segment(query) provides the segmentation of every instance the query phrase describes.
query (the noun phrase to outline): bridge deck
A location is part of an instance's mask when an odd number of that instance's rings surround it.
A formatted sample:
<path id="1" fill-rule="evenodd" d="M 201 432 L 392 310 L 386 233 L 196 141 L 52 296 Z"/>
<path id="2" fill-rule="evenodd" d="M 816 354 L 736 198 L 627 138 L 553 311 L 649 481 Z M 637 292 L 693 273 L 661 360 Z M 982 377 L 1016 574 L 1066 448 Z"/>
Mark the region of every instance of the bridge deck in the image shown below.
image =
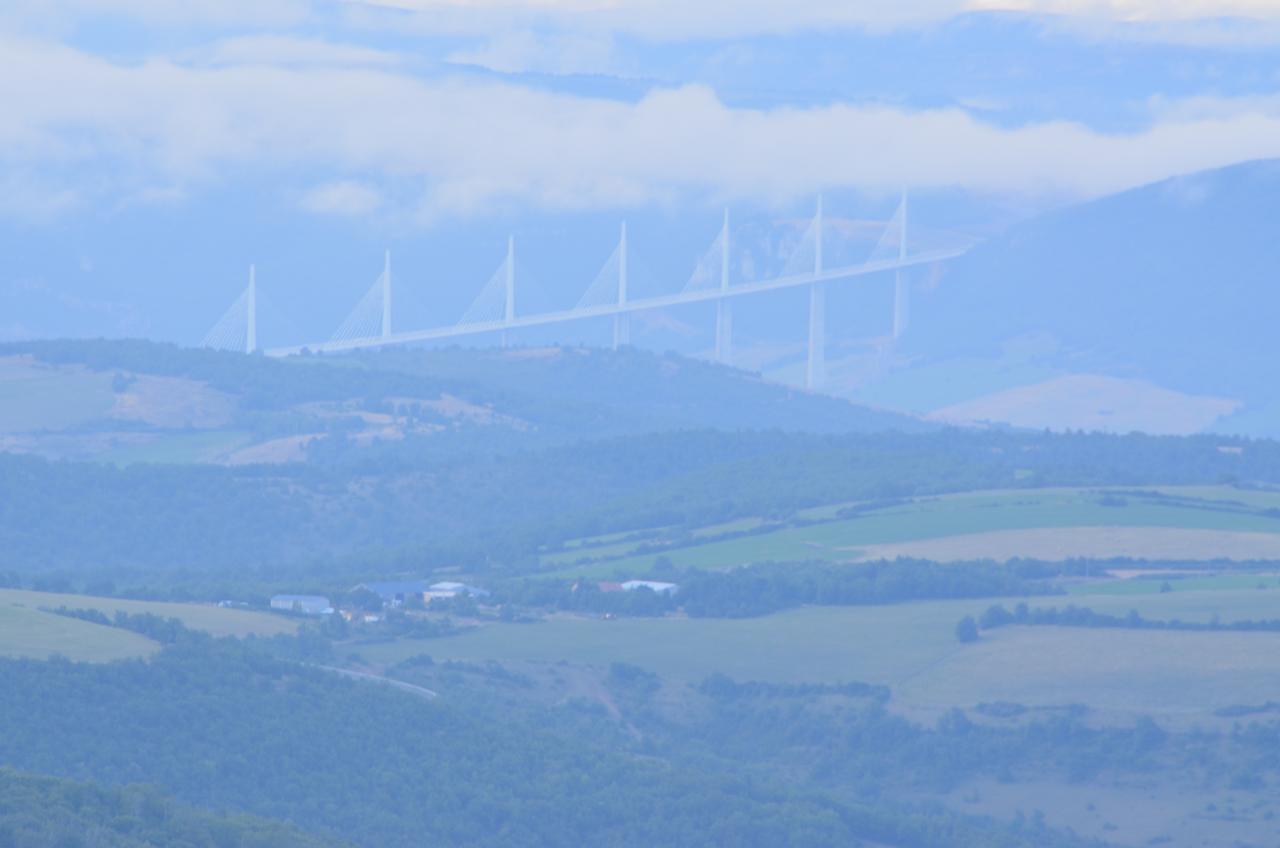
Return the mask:
<path id="1" fill-rule="evenodd" d="M 335 352 L 417 342 L 449 339 L 479 334 L 639 312 L 697 303 L 717 301 L 826 282 L 853 278 L 944 261 L 964 254 L 965 248 L 921 253 L 902 259 L 894 259 L 829 269 L 819 274 L 794 275 L 756 282 L 739 284 L 728 288 L 713 288 L 602 305 L 516 317 L 506 320 L 456 325 L 390 334 L 386 336 L 325 342 L 316 344 L 270 349 L 264 352 L 270 356 L 285 356 L 298 354 L 306 350 L 313 352 Z"/>

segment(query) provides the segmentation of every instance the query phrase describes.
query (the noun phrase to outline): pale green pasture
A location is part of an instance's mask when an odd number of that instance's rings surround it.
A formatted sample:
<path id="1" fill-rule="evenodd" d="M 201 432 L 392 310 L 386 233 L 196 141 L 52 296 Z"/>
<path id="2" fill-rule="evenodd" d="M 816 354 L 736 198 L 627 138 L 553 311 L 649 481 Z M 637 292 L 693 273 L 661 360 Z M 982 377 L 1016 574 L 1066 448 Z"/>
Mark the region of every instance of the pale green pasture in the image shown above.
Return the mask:
<path id="1" fill-rule="evenodd" d="M 1070 587 L 1069 592 L 1073 595 L 1083 596 L 1112 595 L 1130 596 L 1162 593 L 1167 583 L 1168 589 L 1179 593 L 1224 590 L 1280 590 L 1280 575 L 1240 572 L 1205 575 L 1184 576 L 1164 574 L 1079 584 Z M 1280 593 L 1276 593 L 1276 600 L 1280 602 Z"/>
<path id="2" fill-rule="evenodd" d="M 221 608 L 211 604 L 200 604 L 142 601 L 0 588 L 0 607 L 33 609 L 64 607 L 71 609 L 91 609 L 99 611 L 110 617 L 117 611 L 133 614 L 149 613 L 181 620 L 185 626 L 217 636 L 244 636 L 252 634 L 267 636 L 294 631 L 297 626 L 295 622 L 283 617 L 256 611 Z"/>
<path id="3" fill-rule="evenodd" d="M 16 432 L 65 429 L 108 414 L 114 405 L 114 395 L 111 389 L 111 375 L 85 371 L 56 370 L 7 359 L 0 361 L 0 432 Z"/>
<path id="4" fill-rule="evenodd" d="M 1085 526 L 1180 528 L 1227 531 L 1280 533 L 1280 517 L 1216 508 L 1211 504 L 1172 503 L 1126 495 L 1123 506 L 1105 506 L 1100 501 L 1104 492 L 1090 489 L 1049 489 L 1043 490 L 987 492 L 919 499 L 904 505 L 872 511 L 856 517 L 670 549 L 657 552 L 562 568 L 557 575 L 599 577 L 626 576 L 648 571 L 660 555 L 681 567 L 726 568 L 755 562 L 818 559 L 838 561 L 856 558 L 859 547 L 992 531 Z M 1225 487 L 1201 487 L 1196 490 L 1199 495 L 1225 501 L 1239 492 Z M 1180 489 L 1172 488 L 1167 491 L 1185 495 Z"/>
<path id="5" fill-rule="evenodd" d="M 934 710 L 989 701 L 1010 701 L 1030 705 L 1059 705 L 1082 703 L 1096 709 L 1129 713 L 1200 714 L 1231 705 L 1258 704 L 1280 699 L 1280 633 L 1211 633 L 1042 627 L 1014 627 L 996 630 L 897 686 L 898 695 L 913 707 Z"/>
<path id="6" fill-rule="evenodd" d="M 0 601 L 0 656 L 43 659 L 58 655 L 79 661 L 101 662 L 147 656 L 159 649 L 158 643 L 132 632 L 57 615 Z"/>
<path id="7" fill-rule="evenodd" d="M 110 447 L 94 458 L 120 465 L 139 463 L 200 463 L 213 461 L 248 443 L 252 437 L 247 433 L 231 430 L 207 430 L 201 431 L 163 433 L 148 441 Z"/>
<path id="8" fill-rule="evenodd" d="M 1204 486 L 1166 486 L 1144 487 L 1157 492 L 1173 496 L 1227 504 L 1234 503 L 1260 509 L 1280 509 L 1280 492 L 1239 488 L 1227 486 Z"/>
<path id="9" fill-rule="evenodd" d="M 369 662 L 390 664 L 426 652 L 438 660 L 566 662 L 596 666 L 625 661 L 678 680 L 695 682 L 716 671 L 738 679 L 783 682 L 836 682 L 858 680 L 889 685 L 899 706 L 926 709 L 1001 700 L 1044 706 L 1079 702 L 1110 710 L 1161 713 L 1206 712 L 1222 705 L 1280 700 L 1280 634 L 1159 632 L 1116 629 L 1012 627 L 986 633 L 976 645 L 962 645 L 954 639 L 954 624 L 965 615 L 979 615 L 995 600 L 935 601 L 876 607 L 808 607 L 759 618 L 734 620 L 678 618 L 605 620 L 565 617 L 532 624 L 489 624 L 455 637 L 359 646 L 356 650 Z M 1280 617 L 1280 591 L 1223 589 L 1134 596 L 1054 597 L 1028 599 L 1032 606 L 1086 605 L 1095 610 L 1120 615 L 1135 607 L 1145 618 L 1207 621 L 1217 614 L 1223 621 Z M 1011 609 L 1018 599 L 999 601 Z"/>

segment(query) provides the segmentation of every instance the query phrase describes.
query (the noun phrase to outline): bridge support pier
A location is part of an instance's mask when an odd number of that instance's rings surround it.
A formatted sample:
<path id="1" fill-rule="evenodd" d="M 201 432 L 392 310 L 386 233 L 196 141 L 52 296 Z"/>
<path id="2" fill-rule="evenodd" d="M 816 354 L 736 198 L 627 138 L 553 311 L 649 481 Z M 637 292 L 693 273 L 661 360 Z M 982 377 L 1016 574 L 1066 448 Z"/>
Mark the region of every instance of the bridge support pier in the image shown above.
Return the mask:
<path id="1" fill-rule="evenodd" d="M 808 348 L 805 385 L 808 390 L 820 390 L 825 382 L 825 289 L 823 283 L 813 283 L 809 289 L 809 311 Z"/>
<path id="2" fill-rule="evenodd" d="M 805 387 L 810 390 L 820 390 L 825 382 L 825 290 L 823 282 L 814 282 L 809 287 L 809 310 L 808 349 Z M 823 199 L 819 195 L 814 223 L 814 278 L 820 277 L 823 272 Z"/>
<path id="3" fill-rule="evenodd" d="M 249 275 L 249 283 L 246 302 L 246 354 L 253 354 L 257 349 L 256 308 L 256 279 L 255 266 L 250 264 Z"/>
<path id="4" fill-rule="evenodd" d="M 716 301 L 716 362 L 723 365 L 730 365 L 733 358 L 733 305 L 722 297 L 721 300 Z M 724 212 L 724 226 L 721 232 L 721 292 L 728 292 L 728 208 Z"/>
<path id="5" fill-rule="evenodd" d="M 717 303 L 716 323 L 715 354 L 716 361 L 722 364 L 729 365 L 732 361 L 732 305 L 730 301 L 720 299 Z"/>
<path id="6" fill-rule="evenodd" d="M 625 306 L 627 299 L 627 228 L 625 220 L 621 225 L 618 252 L 618 306 Z M 626 313 L 619 313 L 614 316 L 613 335 L 613 349 L 630 344 L 630 316 Z"/>
<path id="7" fill-rule="evenodd" d="M 899 268 L 895 274 L 893 326 L 893 341 L 899 339 L 907 328 L 910 318 L 910 292 L 909 283 L 903 269 Z M 907 260 L 907 243 L 908 203 L 907 195 L 904 190 L 899 211 L 899 232 L 898 259 L 900 263 Z"/>
<path id="8" fill-rule="evenodd" d="M 391 314 L 391 268 L 390 251 L 386 250 L 384 261 L 384 270 L 382 286 L 382 311 L 380 335 L 383 340 L 390 337 L 392 331 Z"/>
<path id="9" fill-rule="evenodd" d="M 514 236 L 509 236 L 505 273 L 505 279 L 504 322 L 509 326 L 514 319 L 515 298 Z M 507 348 L 509 343 L 508 332 L 505 328 L 501 333 L 500 343 L 502 348 Z"/>
<path id="10" fill-rule="evenodd" d="M 627 314 L 618 314 L 614 316 L 613 333 L 613 349 L 616 350 L 623 346 L 630 345 L 630 316 Z"/>
<path id="11" fill-rule="evenodd" d="M 893 324 L 892 337 L 894 341 L 898 340 L 904 333 L 909 320 L 909 287 L 903 271 L 897 270 L 895 278 Z"/>

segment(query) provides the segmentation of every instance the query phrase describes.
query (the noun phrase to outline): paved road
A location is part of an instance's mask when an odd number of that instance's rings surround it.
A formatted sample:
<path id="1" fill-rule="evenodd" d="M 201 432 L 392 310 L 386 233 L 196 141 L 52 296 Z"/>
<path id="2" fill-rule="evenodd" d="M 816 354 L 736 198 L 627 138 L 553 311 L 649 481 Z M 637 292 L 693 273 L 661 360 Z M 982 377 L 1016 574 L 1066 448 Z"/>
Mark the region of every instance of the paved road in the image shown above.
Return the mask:
<path id="1" fill-rule="evenodd" d="M 372 681 L 383 684 L 429 699 L 439 698 L 439 693 L 424 687 L 374 674 L 335 667 L 322 665 L 314 666 L 352 679 Z"/>

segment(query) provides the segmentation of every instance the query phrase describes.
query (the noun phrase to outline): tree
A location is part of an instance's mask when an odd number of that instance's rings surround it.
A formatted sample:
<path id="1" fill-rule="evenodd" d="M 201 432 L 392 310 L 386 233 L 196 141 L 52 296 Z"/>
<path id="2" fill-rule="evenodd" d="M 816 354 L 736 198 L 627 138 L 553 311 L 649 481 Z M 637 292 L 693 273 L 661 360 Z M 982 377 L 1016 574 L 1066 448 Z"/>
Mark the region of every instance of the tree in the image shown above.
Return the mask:
<path id="1" fill-rule="evenodd" d="M 955 630 L 955 635 L 958 641 L 965 643 L 970 643 L 978 640 L 979 636 L 979 632 L 977 624 L 975 620 L 972 616 L 966 616 L 957 623 Z"/>

